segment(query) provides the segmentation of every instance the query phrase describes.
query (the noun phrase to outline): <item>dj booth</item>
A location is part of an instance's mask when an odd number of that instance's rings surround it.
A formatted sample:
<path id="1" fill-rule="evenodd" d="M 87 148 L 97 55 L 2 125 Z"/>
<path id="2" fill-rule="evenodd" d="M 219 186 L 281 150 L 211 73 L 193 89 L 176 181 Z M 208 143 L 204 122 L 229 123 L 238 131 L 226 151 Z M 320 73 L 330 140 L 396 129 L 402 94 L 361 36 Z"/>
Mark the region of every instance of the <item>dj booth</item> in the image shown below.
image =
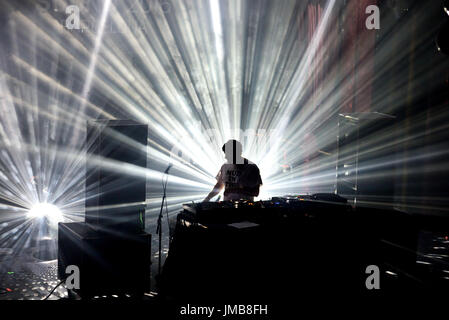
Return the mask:
<path id="1" fill-rule="evenodd" d="M 366 268 L 372 264 L 381 268 L 381 281 L 383 290 L 399 288 L 403 291 L 428 285 L 432 289 L 440 285 L 448 270 L 444 254 L 433 252 L 434 248 L 442 248 L 448 242 L 447 221 L 422 220 L 397 210 L 362 207 L 353 208 L 347 200 L 335 194 L 315 194 L 279 197 L 263 201 L 227 201 L 184 204 L 171 230 L 169 253 L 161 273 L 157 275 L 157 286 L 161 297 L 178 299 L 224 301 L 254 299 L 255 303 L 287 298 L 294 292 L 313 293 L 366 293 Z M 81 288 L 74 291 L 87 298 L 97 295 L 128 294 L 139 296 L 150 289 L 151 235 L 145 232 L 146 181 L 104 168 L 94 161 L 95 157 L 107 158 L 141 167 L 146 167 L 146 147 L 138 150 L 121 142 L 131 138 L 145 147 L 147 140 L 147 126 L 129 121 L 110 120 L 89 122 L 86 141 L 89 156 L 86 165 L 86 222 L 59 224 L 58 273 L 60 279 L 65 281 L 67 266 L 78 266 L 81 274 Z M 422 266 L 440 266 L 438 274 Z M 387 271 L 395 277 L 393 282 L 386 278 Z M 161 233 L 159 232 L 159 249 L 161 253 Z M 417 277 L 425 280 L 417 284 Z M 424 228 L 432 232 L 420 232 Z"/>
<path id="2" fill-rule="evenodd" d="M 367 276 L 365 270 L 368 265 L 380 263 L 379 255 L 380 243 L 377 237 L 368 230 L 361 229 L 355 212 L 345 199 L 333 194 L 319 194 L 311 196 L 304 196 L 273 198 L 268 201 L 212 202 L 185 204 L 182 211 L 177 217 L 171 240 L 169 252 L 160 281 L 161 294 L 175 299 L 184 297 L 215 300 L 226 299 L 247 299 L 252 298 L 256 301 L 267 301 L 300 291 L 311 293 L 349 291 L 353 292 L 366 291 L 365 282 Z"/>

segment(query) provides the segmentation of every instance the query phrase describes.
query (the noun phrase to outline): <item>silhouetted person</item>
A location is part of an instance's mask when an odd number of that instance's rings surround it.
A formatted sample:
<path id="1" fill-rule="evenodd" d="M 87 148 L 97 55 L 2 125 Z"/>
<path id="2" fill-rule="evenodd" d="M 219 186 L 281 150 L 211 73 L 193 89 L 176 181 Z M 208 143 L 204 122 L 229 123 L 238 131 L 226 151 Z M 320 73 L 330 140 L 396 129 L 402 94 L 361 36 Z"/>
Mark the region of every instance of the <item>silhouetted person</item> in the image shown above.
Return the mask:
<path id="1" fill-rule="evenodd" d="M 227 161 L 221 168 L 216 177 L 217 182 L 213 189 L 203 201 L 208 201 L 212 198 L 220 193 L 223 188 L 225 189 L 224 194 L 224 200 L 249 200 L 253 201 L 255 196 L 259 196 L 259 189 L 262 182 L 259 169 L 257 165 L 242 157 L 242 146 L 240 142 L 236 140 L 230 140 L 223 145 L 222 149 L 225 154 L 225 157 Z"/>

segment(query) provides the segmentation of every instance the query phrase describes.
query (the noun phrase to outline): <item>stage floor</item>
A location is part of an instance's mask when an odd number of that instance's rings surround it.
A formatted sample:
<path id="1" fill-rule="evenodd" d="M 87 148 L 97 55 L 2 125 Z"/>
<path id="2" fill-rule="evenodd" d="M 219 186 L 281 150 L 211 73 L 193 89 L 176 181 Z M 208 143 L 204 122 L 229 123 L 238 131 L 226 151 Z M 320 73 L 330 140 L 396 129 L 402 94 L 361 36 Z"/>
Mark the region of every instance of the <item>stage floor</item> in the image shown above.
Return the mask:
<path id="1" fill-rule="evenodd" d="M 35 257 L 38 247 L 25 249 L 20 255 L 4 254 L 0 255 L 0 286 L 3 293 L 0 293 L 0 300 L 41 300 L 45 298 L 58 283 L 57 272 L 57 259 L 45 261 L 39 259 Z M 57 288 L 49 300 L 54 300 L 67 297 L 67 290 L 62 286 Z"/>
<path id="2" fill-rule="evenodd" d="M 0 248 L 0 300 L 43 300 L 59 282 L 57 271 L 58 267 L 57 258 L 57 245 L 55 240 L 48 239 L 35 242 L 29 248 L 22 248 L 20 252 L 16 252 L 11 248 Z M 68 298 L 68 292 L 64 285 L 60 285 L 47 300 L 55 300 L 63 298 Z M 157 273 L 157 253 L 153 250 L 151 271 L 152 279 L 151 278 L 152 291 L 154 291 L 155 281 L 154 277 Z M 164 246 L 163 251 L 164 257 L 169 249 Z M 153 238 L 152 249 L 156 248 L 155 240 Z"/>

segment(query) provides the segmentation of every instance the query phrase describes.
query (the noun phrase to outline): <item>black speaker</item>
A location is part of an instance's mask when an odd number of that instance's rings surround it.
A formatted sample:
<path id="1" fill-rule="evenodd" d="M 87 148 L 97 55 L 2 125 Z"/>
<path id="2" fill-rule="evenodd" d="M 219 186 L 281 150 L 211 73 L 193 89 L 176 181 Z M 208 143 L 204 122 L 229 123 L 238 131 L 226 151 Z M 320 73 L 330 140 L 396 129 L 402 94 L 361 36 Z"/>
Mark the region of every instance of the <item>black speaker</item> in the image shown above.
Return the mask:
<path id="1" fill-rule="evenodd" d="M 67 279 L 66 268 L 70 265 L 76 265 L 80 272 L 80 289 L 74 289 L 80 296 L 88 298 L 97 295 L 124 294 L 131 294 L 140 295 L 150 290 L 151 235 L 145 233 L 128 235 L 124 237 L 103 233 L 95 230 L 89 225 L 85 223 L 59 223 L 58 236 L 58 275 L 60 279 Z"/>
<path id="2" fill-rule="evenodd" d="M 144 219 L 146 194 L 146 179 L 145 174 L 139 175 L 139 170 L 147 168 L 147 156 L 146 152 L 148 132 L 148 126 L 129 120 L 97 120 L 87 122 L 86 146 L 87 150 L 86 173 L 86 223 L 90 224 L 96 230 L 105 230 L 129 233 L 136 233 L 143 232 L 145 223 Z"/>

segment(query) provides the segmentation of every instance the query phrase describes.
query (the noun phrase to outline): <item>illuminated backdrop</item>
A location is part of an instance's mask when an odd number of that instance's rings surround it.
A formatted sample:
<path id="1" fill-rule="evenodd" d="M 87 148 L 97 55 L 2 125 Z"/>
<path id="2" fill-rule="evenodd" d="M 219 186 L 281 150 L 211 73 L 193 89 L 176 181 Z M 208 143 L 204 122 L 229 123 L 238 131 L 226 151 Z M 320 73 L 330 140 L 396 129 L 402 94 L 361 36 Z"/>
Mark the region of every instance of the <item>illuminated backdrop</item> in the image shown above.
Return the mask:
<path id="1" fill-rule="evenodd" d="M 263 183 L 260 198 L 290 193 L 335 192 L 339 113 L 378 112 L 396 116 L 395 125 L 371 134 L 347 151 L 354 154 L 360 149 L 373 156 L 370 165 L 378 168 L 375 174 L 394 176 L 394 192 L 390 197 L 369 201 L 414 212 L 447 212 L 448 196 L 448 134 L 448 58 L 437 52 L 434 40 L 445 15 L 439 1 L 338 1 L 200 0 L 66 1 L 62 0 L 18 1 L 1 0 L 0 131 L 0 246 L 19 248 L 26 247 L 36 233 L 43 232 L 29 210 L 41 203 L 57 206 L 66 221 L 84 219 L 85 125 L 87 119 L 132 119 L 149 125 L 148 168 L 127 168 L 104 159 L 96 159 L 100 164 L 148 180 L 148 228 L 153 229 L 161 199 L 161 175 L 169 163 L 174 163 L 168 186 L 168 207 L 170 214 L 177 213 L 182 203 L 202 200 L 215 183 L 215 176 L 224 159 L 220 146 L 229 138 L 243 141 L 245 156 L 260 166 Z M 366 29 L 366 7 L 372 4 L 380 6 L 380 30 Z M 376 159 L 377 150 L 388 150 L 392 156 Z M 79 8 L 79 30 L 76 24 L 76 8 Z M 383 165 L 390 171 L 382 173 Z M 364 171 L 361 162 L 357 170 Z"/>

